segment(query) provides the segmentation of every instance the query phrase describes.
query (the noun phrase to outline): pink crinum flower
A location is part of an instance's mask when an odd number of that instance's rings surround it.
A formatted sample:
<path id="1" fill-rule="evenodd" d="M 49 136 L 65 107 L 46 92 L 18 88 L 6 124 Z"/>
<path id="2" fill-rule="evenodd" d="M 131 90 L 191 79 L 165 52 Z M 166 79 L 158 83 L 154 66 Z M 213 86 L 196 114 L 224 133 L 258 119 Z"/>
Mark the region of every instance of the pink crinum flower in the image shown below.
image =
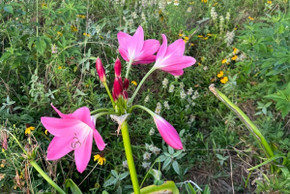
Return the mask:
<path id="1" fill-rule="evenodd" d="M 119 44 L 119 51 L 123 59 L 128 62 L 131 61 L 136 65 L 137 64 L 148 64 L 154 62 L 156 57 L 153 53 L 156 53 L 159 48 L 160 44 L 159 41 L 153 39 L 145 40 L 144 42 L 144 34 L 143 29 L 140 25 L 133 36 L 131 36 L 123 32 L 119 32 L 117 35 L 118 40 Z"/>
<path id="2" fill-rule="evenodd" d="M 162 45 L 161 45 L 156 57 L 156 61 L 153 68 L 162 70 L 167 72 L 175 76 L 178 76 L 183 75 L 184 72 L 183 69 L 193 65 L 197 61 L 192 57 L 188 56 L 184 56 L 185 46 L 185 42 L 181 39 L 177 40 L 173 43 L 171 45 L 167 46 L 167 40 L 166 35 L 162 34 L 163 41 Z"/>
<path id="3" fill-rule="evenodd" d="M 87 107 L 83 107 L 78 109 L 71 114 L 63 114 L 56 108 L 51 104 L 51 105 L 61 118 L 47 117 L 41 117 L 41 121 L 44 126 L 54 137 L 48 146 L 47 155 L 47 160 L 56 160 L 64 156 L 70 152 L 74 150 L 75 160 L 77 170 L 81 173 L 85 170 L 90 160 L 91 156 L 93 137 L 99 150 L 103 150 L 105 148 L 105 144 L 100 134 L 95 128 L 95 120 L 90 116 L 90 111 Z"/>

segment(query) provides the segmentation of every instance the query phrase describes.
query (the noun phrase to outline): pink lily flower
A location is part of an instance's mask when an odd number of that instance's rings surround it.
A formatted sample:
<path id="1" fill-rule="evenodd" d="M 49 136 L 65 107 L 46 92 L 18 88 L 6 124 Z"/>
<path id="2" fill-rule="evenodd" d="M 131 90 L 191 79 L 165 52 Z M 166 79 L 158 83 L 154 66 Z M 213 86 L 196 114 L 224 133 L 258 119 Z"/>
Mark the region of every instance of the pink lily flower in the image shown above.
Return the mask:
<path id="1" fill-rule="evenodd" d="M 173 43 L 171 45 L 167 46 L 167 40 L 166 35 L 162 34 L 163 41 L 162 45 L 161 45 L 156 57 L 156 61 L 153 67 L 153 68 L 162 70 L 167 72 L 175 76 L 178 76 L 183 75 L 184 72 L 183 69 L 193 65 L 197 61 L 192 57 L 188 56 L 184 56 L 185 46 L 185 42 L 181 39 L 177 40 Z"/>
<path id="2" fill-rule="evenodd" d="M 182 150 L 183 148 L 183 146 L 180 138 L 179 135 L 173 126 L 163 118 L 160 116 L 156 114 L 154 114 L 154 116 L 152 115 L 155 123 L 160 134 L 166 143 L 173 148 L 178 150 Z"/>
<path id="3" fill-rule="evenodd" d="M 95 128 L 95 121 L 90 114 L 90 110 L 86 107 L 81 107 L 71 114 L 65 114 L 61 113 L 58 109 L 51 104 L 51 105 L 61 118 L 47 117 L 41 117 L 41 121 L 44 126 L 54 137 L 50 143 L 47 150 L 47 160 L 56 160 L 64 156 L 70 152 L 74 150 L 75 160 L 77 170 L 81 173 L 85 170 L 90 160 L 91 156 L 93 137 L 99 150 L 103 150 L 105 148 L 105 144 L 100 134 Z"/>
<path id="4" fill-rule="evenodd" d="M 123 32 L 119 32 L 117 35 L 118 40 L 119 44 L 119 51 L 123 59 L 128 62 L 133 60 L 133 64 L 137 65 L 138 64 L 147 64 L 151 63 L 155 61 L 156 57 L 153 53 L 156 53 L 160 46 L 160 45 L 159 41 L 152 39 L 151 39 L 144 41 L 144 33 L 143 29 L 140 25 L 133 36 L 131 36 Z"/>

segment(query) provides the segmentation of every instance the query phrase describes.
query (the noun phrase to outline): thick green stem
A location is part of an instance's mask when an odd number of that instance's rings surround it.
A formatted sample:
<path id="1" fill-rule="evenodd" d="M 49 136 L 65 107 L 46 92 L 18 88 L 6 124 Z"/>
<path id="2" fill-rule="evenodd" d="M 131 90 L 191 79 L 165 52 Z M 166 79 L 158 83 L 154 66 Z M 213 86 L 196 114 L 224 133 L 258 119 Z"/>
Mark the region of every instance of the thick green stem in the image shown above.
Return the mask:
<path id="1" fill-rule="evenodd" d="M 99 109 L 98 109 L 91 111 L 91 115 L 93 115 L 100 112 L 108 112 L 113 111 L 115 110 L 111 110 L 107 108 L 101 108 Z"/>
<path id="2" fill-rule="evenodd" d="M 128 128 L 128 125 L 126 121 L 122 123 L 121 128 L 122 135 L 124 146 L 126 157 L 130 174 L 131 179 L 133 187 L 134 193 L 136 194 L 140 194 L 140 190 L 138 180 L 136 171 L 133 157 L 130 140 Z"/>
<path id="3" fill-rule="evenodd" d="M 141 189 L 141 194 L 145 194 L 161 191 L 166 191 L 164 190 L 168 191 L 168 190 L 172 192 L 174 194 L 179 194 L 179 191 L 176 186 L 174 182 L 172 181 L 167 181 L 161 185 L 152 185 L 145 187 Z"/>
<path id="4" fill-rule="evenodd" d="M 150 69 L 148 73 L 147 71 L 147 74 L 146 74 L 138 85 L 138 86 L 134 92 L 128 104 L 129 104 L 129 105 L 133 103 L 135 97 L 140 89 L 144 82 L 156 69 L 156 67 L 155 69 L 154 67 Z"/>
<path id="5" fill-rule="evenodd" d="M 115 103 L 110 91 L 106 82 L 103 82 L 103 83 L 108 94 L 110 98 L 111 102 L 113 106 L 113 109 L 115 107 Z"/>
<path id="6" fill-rule="evenodd" d="M 262 134 L 254 124 L 241 109 L 230 101 L 224 94 L 214 87 L 213 83 L 212 85 L 209 86 L 210 91 L 221 101 L 233 111 L 247 127 L 252 133 L 259 143 L 262 144 L 262 147 L 268 157 L 273 157 L 274 155 L 274 154 L 270 146 L 265 138 Z"/>
<path id="7" fill-rule="evenodd" d="M 50 178 L 41 168 L 35 161 L 30 161 L 30 163 L 46 181 L 60 193 L 63 194 L 65 194 L 65 192 Z"/>
<path id="8" fill-rule="evenodd" d="M 126 73 L 125 78 L 128 78 L 129 74 L 133 61 L 134 60 L 131 60 L 128 62 L 127 69 Z"/>

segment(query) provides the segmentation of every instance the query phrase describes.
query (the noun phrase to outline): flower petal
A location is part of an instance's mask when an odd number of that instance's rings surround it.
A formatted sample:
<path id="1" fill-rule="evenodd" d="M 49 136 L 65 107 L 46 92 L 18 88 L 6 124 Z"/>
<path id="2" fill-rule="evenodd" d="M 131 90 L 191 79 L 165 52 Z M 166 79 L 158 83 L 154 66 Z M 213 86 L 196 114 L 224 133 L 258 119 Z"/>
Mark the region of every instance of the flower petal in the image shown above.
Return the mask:
<path id="1" fill-rule="evenodd" d="M 141 52 L 142 49 L 144 44 L 144 32 L 142 27 L 140 26 L 139 26 L 136 31 L 132 38 L 131 45 L 132 43 L 132 49 L 134 49 L 134 53 L 136 54 L 140 52 Z"/>
<path id="2" fill-rule="evenodd" d="M 104 150 L 105 146 L 104 140 L 103 139 L 100 134 L 97 130 L 93 130 L 93 135 L 97 146 L 100 151 Z"/>
<path id="3" fill-rule="evenodd" d="M 47 160 L 55 160 L 59 159 L 67 154 L 73 150 L 70 146 L 70 143 L 72 139 L 72 137 L 63 138 L 59 137 L 54 137 L 50 143 L 47 150 Z"/>
<path id="4" fill-rule="evenodd" d="M 183 75 L 184 71 L 182 70 L 176 70 L 174 71 L 168 71 L 168 73 L 172 74 L 174 76 L 179 76 Z"/>
<path id="5" fill-rule="evenodd" d="M 129 62 L 130 58 L 129 60 L 129 55 L 126 49 L 124 48 L 119 48 L 119 50 L 120 54 L 125 61 Z"/>
<path id="6" fill-rule="evenodd" d="M 171 44 L 169 45 L 167 50 L 166 55 L 176 55 L 183 56 L 185 48 L 185 44 L 183 40 L 181 39 L 179 39 L 177 40 Z"/>
<path id="7" fill-rule="evenodd" d="M 93 137 L 93 133 L 91 130 L 90 133 L 88 135 L 86 140 L 85 140 L 83 145 L 76 149 L 75 150 L 75 161 L 77 169 L 81 174 L 86 168 L 90 160 L 91 156 L 92 146 Z"/>
<path id="8" fill-rule="evenodd" d="M 183 149 L 182 143 L 179 136 L 177 132 L 171 124 L 164 119 L 158 115 L 154 115 L 154 117 L 153 117 L 158 130 L 160 134 L 166 143 L 173 148 L 179 150 Z"/>
<path id="9" fill-rule="evenodd" d="M 182 56 L 178 57 L 171 57 L 164 61 L 162 67 L 160 69 L 164 71 L 173 71 L 183 69 L 193 65 L 196 61 L 193 57 L 187 56 Z"/>
<path id="10" fill-rule="evenodd" d="M 157 64 L 157 60 L 162 59 L 166 53 L 167 49 L 167 39 L 165 35 L 163 34 L 162 33 L 162 38 L 163 40 L 162 45 L 161 45 L 157 54 L 156 64 Z"/>
<path id="11" fill-rule="evenodd" d="M 118 41 L 121 48 L 128 48 L 130 41 L 132 38 L 133 37 L 123 32 L 119 32 L 117 35 Z"/>

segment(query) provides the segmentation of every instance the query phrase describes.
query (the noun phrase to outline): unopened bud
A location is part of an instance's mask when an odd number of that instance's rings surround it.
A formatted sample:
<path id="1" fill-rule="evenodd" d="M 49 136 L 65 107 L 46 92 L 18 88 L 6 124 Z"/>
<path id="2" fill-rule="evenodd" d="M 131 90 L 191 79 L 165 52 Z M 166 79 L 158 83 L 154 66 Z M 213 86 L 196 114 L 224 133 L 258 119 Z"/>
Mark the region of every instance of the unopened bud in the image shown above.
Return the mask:
<path id="1" fill-rule="evenodd" d="M 100 58 L 98 57 L 96 61 L 96 69 L 98 74 L 101 81 L 102 82 L 106 82 L 105 70 L 102 63 Z"/>
<path id="2" fill-rule="evenodd" d="M 127 90 L 129 86 L 129 80 L 126 78 L 125 77 L 123 85 L 125 91 L 126 90 Z"/>
<path id="3" fill-rule="evenodd" d="M 116 77 L 114 81 L 113 91 L 117 99 L 121 94 L 122 96 L 122 90 L 123 92 L 122 85 L 120 82 L 120 79 L 119 79 Z"/>
<path id="4" fill-rule="evenodd" d="M 114 68 L 115 72 L 115 76 L 117 77 L 121 77 L 121 62 L 117 56 L 117 59 L 116 59 Z"/>
<path id="5" fill-rule="evenodd" d="M 123 93 L 123 98 L 126 100 L 128 100 L 128 94 L 126 90 L 124 90 Z"/>

